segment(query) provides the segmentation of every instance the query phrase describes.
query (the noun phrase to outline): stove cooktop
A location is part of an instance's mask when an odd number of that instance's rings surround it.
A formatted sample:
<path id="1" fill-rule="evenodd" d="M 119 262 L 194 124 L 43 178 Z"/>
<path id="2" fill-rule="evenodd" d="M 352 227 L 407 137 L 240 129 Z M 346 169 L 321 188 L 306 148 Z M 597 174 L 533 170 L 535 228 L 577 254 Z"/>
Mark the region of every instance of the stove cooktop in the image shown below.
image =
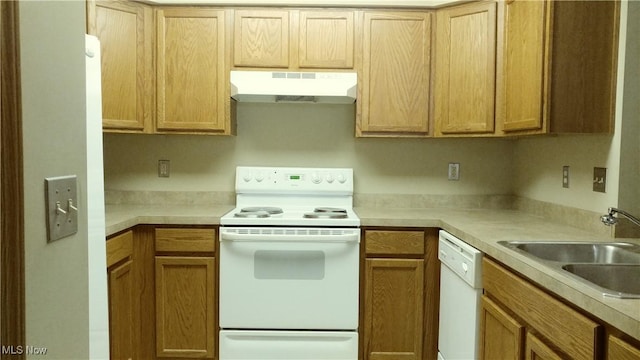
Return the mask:
<path id="1" fill-rule="evenodd" d="M 268 207 L 253 206 L 249 207 L 241 207 L 233 209 L 221 218 L 221 225 L 236 225 L 240 226 L 244 225 L 263 226 L 339 226 L 352 227 L 359 226 L 360 222 L 358 217 L 352 209 L 333 207 L 311 207 L 307 206 L 285 207 Z"/>

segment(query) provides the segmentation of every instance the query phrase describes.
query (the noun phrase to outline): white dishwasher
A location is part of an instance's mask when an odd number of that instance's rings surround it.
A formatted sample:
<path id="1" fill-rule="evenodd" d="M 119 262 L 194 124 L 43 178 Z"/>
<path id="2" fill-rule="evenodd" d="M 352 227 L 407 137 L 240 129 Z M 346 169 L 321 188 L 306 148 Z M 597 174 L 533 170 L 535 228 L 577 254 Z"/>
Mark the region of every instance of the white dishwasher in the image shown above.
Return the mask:
<path id="1" fill-rule="evenodd" d="M 439 246 L 438 257 L 441 263 L 438 356 L 439 360 L 473 360 L 478 358 L 478 339 L 480 298 L 482 294 L 481 271 L 482 253 L 476 249 L 442 229 L 439 233 Z"/>

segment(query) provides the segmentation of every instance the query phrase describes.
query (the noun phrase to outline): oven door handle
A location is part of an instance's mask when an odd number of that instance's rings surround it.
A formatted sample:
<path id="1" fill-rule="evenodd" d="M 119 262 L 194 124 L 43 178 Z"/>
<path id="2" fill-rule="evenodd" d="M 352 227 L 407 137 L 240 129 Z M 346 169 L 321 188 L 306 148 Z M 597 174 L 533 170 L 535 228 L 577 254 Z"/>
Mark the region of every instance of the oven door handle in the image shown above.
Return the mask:
<path id="1" fill-rule="evenodd" d="M 359 233 L 335 234 L 330 235 L 322 234 L 308 234 L 302 235 L 294 234 L 241 234 L 221 231 L 220 236 L 220 241 L 241 242 L 264 242 L 268 241 L 283 242 L 307 242 L 311 241 L 315 242 L 332 243 L 344 243 L 359 242 L 360 238 Z"/>

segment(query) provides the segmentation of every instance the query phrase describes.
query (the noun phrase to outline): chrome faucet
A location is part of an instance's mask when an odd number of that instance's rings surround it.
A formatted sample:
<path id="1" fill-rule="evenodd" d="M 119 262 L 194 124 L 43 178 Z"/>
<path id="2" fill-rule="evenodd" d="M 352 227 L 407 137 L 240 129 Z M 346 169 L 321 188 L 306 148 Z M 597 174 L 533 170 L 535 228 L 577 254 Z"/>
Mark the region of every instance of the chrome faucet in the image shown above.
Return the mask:
<path id="1" fill-rule="evenodd" d="M 617 213 L 624 216 L 637 226 L 640 226 L 640 220 L 627 212 L 616 208 L 610 207 L 607 214 L 601 216 L 601 220 L 604 224 L 608 226 L 614 225 L 620 220 L 614 215 Z"/>

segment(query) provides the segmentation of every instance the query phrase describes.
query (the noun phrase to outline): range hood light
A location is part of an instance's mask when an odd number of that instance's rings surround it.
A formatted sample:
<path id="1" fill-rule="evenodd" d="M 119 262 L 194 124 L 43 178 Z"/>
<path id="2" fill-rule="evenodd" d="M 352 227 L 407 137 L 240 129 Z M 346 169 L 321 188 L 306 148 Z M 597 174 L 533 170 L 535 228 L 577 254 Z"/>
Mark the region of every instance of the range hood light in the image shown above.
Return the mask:
<path id="1" fill-rule="evenodd" d="M 231 83 L 231 97 L 235 100 L 241 102 L 300 103 L 324 103 L 351 104 L 355 102 L 357 91 L 357 73 L 353 72 L 283 72 L 261 71 L 231 71 L 230 75 Z"/>

